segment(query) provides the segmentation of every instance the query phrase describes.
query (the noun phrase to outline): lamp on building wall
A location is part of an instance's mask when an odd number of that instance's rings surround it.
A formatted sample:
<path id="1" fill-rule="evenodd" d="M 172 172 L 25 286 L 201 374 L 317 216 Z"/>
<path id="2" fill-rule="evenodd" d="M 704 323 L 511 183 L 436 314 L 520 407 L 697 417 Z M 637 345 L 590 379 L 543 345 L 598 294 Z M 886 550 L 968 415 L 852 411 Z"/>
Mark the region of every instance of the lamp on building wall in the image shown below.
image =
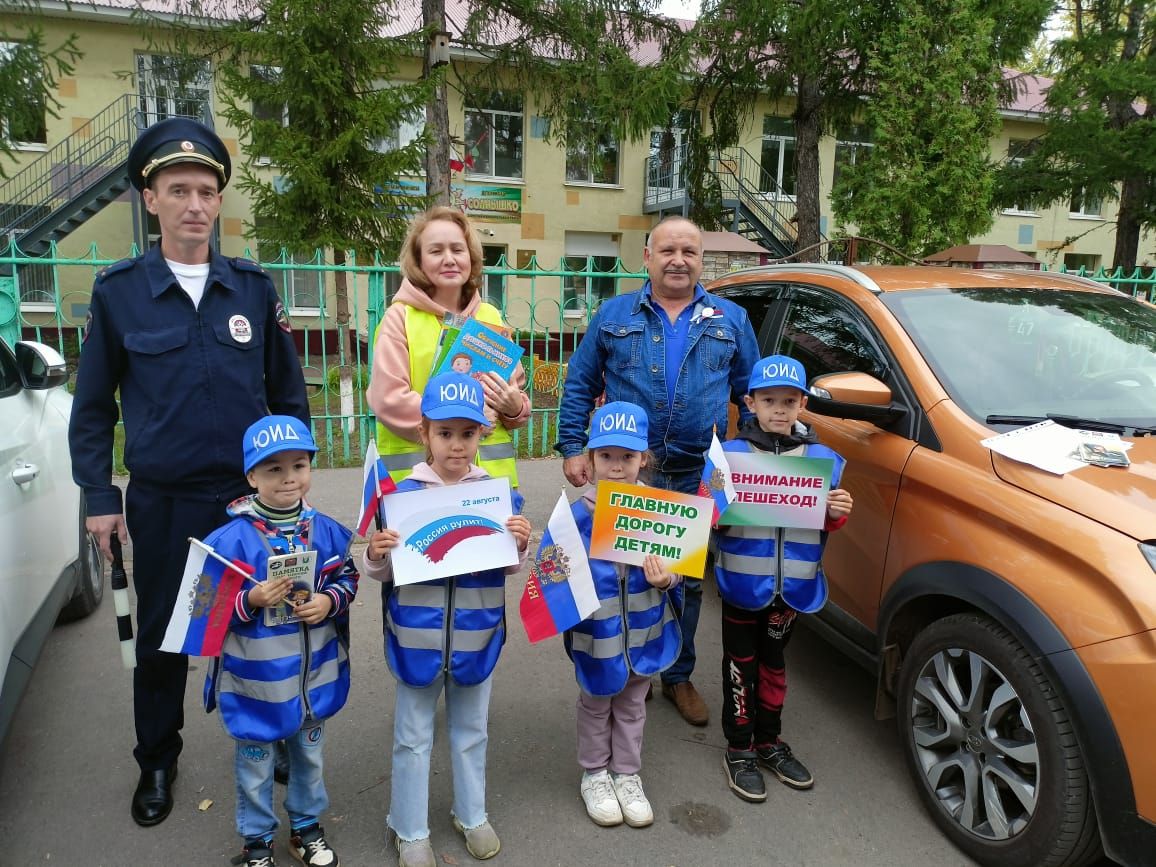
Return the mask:
<path id="1" fill-rule="evenodd" d="M 429 67 L 431 70 L 443 65 L 447 65 L 450 61 L 450 52 L 449 43 L 450 33 L 446 31 L 436 31 L 432 34 L 429 46 Z"/>

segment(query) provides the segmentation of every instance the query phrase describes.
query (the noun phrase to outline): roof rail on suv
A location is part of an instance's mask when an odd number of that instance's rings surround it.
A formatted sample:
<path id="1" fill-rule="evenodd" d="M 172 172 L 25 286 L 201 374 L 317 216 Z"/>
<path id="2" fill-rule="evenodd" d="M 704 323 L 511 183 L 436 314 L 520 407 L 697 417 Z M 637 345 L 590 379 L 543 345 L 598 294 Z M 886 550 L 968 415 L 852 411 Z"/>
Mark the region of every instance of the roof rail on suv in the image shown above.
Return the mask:
<path id="1" fill-rule="evenodd" d="M 748 267 L 731 272 L 726 276 L 730 276 L 756 273 L 769 275 L 786 271 L 820 274 L 831 276 L 837 276 L 851 280 L 875 294 L 882 294 L 882 290 L 876 282 L 861 271 L 853 267 L 843 265 L 819 263 L 783 263 Z"/>

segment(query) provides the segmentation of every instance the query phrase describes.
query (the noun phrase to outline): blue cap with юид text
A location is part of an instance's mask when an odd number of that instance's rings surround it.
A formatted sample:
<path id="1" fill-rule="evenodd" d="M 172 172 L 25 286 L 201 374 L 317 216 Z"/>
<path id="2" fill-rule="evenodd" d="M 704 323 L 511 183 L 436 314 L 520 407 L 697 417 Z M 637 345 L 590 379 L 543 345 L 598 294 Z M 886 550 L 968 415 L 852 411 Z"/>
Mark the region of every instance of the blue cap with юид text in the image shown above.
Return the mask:
<path id="1" fill-rule="evenodd" d="M 484 415 L 484 399 L 482 387 L 476 380 L 464 374 L 453 372 L 449 372 L 438 375 L 429 381 L 423 393 L 421 405 L 422 416 L 434 420 L 465 419 L 490 427 L 493 423 Z"/>
<path id="2" fill-rule="evenodd" d="M 244 435 L 243 447 L 244 453 L 244 472 L 248 473 L 254 467 L 269 457 L 282 451 L 295 450 L 306 451 L 312 455 L 318 450 L 308 426 L 295 416 L 271 415 L 262 418 L 250 425 Z"/>
<path id="3" fill-rule="evenodd" d="M 636 404 L 623 401 L 614 401 L 606 404 L 596 410 L 591 419 L 590 438 L 587 445 L 588 450 L 609 446 L 616 446 L 640 452 L 648 450 L 648 419 L 644 410 Z"/>
<path id="4" fill-rule="evenodd" d="M 749 380 L 748 393 L 752 393 L 759 389 L 780 386 L 792 387 L 807 393 L 806 376 L 803 366 L 798 360 L 782 355 L 774 355 L 759 360 L 752 370 Z"/>

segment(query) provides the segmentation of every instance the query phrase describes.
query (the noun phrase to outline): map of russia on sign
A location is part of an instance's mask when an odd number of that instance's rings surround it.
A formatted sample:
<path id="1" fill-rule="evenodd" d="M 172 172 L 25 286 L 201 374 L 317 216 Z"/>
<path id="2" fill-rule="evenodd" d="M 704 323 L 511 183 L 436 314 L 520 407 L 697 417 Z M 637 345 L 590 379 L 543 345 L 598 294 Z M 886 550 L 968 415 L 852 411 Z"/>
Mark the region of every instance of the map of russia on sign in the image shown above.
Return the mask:
<path id="1" fill-rule="evenodd" d="M 827 458 L 776 455 L 767 453 L 727 451 L 726 455 L 737 497 L 722 514 L 718 523 L 726 525 L 759 526 L 822 529 L 826 519 L 826 503 L 834 468 L 834 460 Z"/>
<path id="2" fill-rule="evenodd" d="M 713 500 L 706 498 L 632 484 L 600 482 L 597 488 L 590 547 L 590 557 L 640 566 L 648 554 L 658 555 L 671 572 L 697 578 L 703 575 L 713 513 Z"/>

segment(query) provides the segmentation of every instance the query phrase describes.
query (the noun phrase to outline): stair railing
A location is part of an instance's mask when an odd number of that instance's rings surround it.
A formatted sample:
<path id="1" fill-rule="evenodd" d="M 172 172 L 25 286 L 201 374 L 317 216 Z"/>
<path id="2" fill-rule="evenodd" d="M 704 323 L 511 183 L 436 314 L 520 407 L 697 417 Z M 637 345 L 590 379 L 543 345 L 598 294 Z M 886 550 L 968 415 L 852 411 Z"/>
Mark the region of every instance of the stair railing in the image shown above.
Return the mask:
<path id="1" fill-rule="evenodd" d="M 55 145 L 0 186 L 0 231 L 6 234 L 21 233 L 47 214 L 77 195 L 96 180 L 123 164 L 137 135 L 138 98 L 136 94 L 124 94 L 80 127 L 72 134 Z"/>

